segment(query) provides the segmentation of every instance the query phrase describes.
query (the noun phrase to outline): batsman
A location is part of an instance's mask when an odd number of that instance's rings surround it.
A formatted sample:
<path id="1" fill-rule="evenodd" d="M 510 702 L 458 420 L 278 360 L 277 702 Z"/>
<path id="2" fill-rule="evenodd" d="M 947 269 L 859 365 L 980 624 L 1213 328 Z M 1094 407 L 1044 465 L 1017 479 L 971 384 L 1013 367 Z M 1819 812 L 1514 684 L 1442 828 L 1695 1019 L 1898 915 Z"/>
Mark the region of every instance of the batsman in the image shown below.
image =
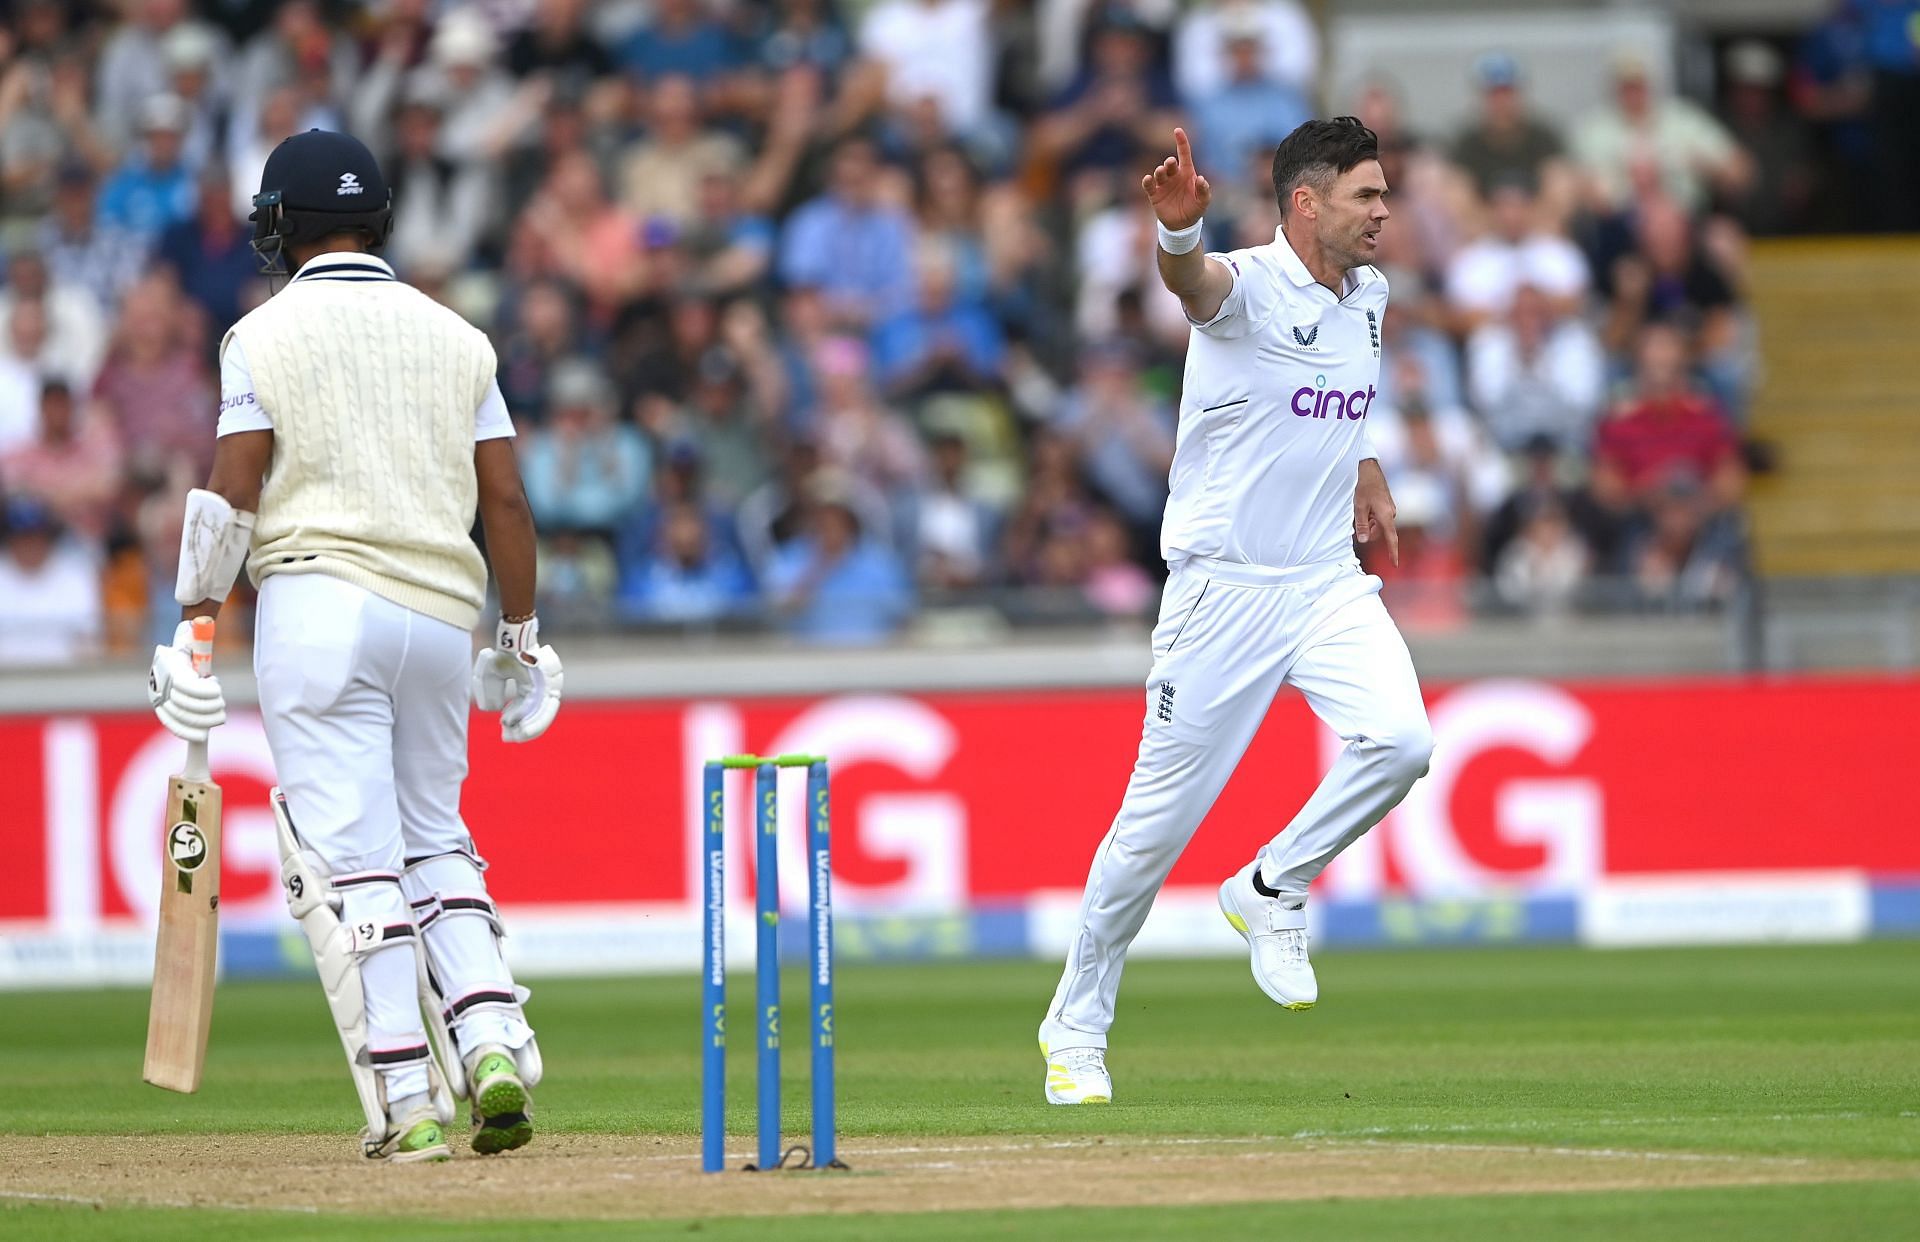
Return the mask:
<path id="1" fill-rule="evenodd" d="M 502 928 L 459 803 L 467 761 L 468 698 L 500 716 L 507 742 L 532 741 L 553 723 L 562 695 L 562 662 L 541 640 L 534 611 L 535 534 L 512 446 L 514 430 L 495 377 L 496 357 L 485 335 L 405 283 L 376 255 L 390 232 L 393 205 L 378 163 L 363 144 L 344 134 L 313 130 L 286 139 L 269 155 L 253 205 L 254 246 L 267 272 L 292 278 L 223 339 L 217 449 L 208 486 L 189 492 L 176 593 L 185 617 L 172 645 L 156 649 L 149 692 L 160 720 L 190 742 L 225 717 L 219 682 L 193 671 L 187 621 L 217 612 L 243 564 L 259 592 L 254 658 L 262 718 L 280 783 L 273 796 L 286 901 L 309 940 L 365 1119 L 363 1154 L 392 1163 L 447 1160 L 456 1098 L 470 1101 L 472 1150 L 485 1154 L 517 1149 L 532 1139 L 531 1090 L 542 1077 L 540 1053 L 500 947 Z M 502 610 L 494 644 L 473 658 L 471 636 L 485 604 L 488 566 L 469 534 L 479 512 Z"/>

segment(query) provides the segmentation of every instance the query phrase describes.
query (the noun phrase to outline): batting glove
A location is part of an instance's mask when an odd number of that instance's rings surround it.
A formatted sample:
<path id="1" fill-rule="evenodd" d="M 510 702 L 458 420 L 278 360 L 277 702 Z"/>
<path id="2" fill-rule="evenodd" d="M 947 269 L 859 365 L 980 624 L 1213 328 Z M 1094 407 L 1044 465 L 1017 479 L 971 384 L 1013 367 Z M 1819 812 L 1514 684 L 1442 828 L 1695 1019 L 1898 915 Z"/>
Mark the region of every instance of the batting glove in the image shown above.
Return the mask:
<path id="1" fill-rule="evenodd" d="M 561 660 L 553 649 L 539 642 L 537 617 L 521 622 L 499 622 L 495 646 L 481 649 L 476 658 L 472 678 L 472 699 L 481 710 L 501 712 L 502 739 L 511 743 L 531 741 L 546 732 L 559 710 L 564 678 Z"/>
<path id="2" fill-rule="evenodd" d="M 223 723 L 226 718 L 223 692 L 216 676 L 201 676 L 194 670 L 190 648 L 192 640 L 191 624 L 183 620 L 176 629 L 172 646 L 156 646 L 149 676 L 149 700 L 160 722 L 177 737 L 190 742 L 206 742 L 210 729 Z"/>

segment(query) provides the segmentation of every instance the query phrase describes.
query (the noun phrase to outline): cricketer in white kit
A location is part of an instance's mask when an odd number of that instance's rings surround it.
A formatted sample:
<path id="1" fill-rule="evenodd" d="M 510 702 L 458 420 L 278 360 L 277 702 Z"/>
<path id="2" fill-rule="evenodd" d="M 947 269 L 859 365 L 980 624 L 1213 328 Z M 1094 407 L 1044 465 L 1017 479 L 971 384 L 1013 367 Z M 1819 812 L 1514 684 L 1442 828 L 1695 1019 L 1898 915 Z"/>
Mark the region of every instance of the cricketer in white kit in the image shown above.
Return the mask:
<path id="1" fill-rule="evenodd" d="M 1105 1056 L 1125 955 L 1176 860 L 1226 784 L 1281 686 L 1292 684 L 1344 742 L 1336 762 L 1292 820 L 1219 890 L 1220 909 L 1249 945 L 1252 974 L 1264 993 L 1289 1010 L 1311 1008 L 1319 992 L 1307 954 L 1306 905 L 1310 883 L 1331 860 L 1391 810 L 1426 770 L 1433 739 L 1409 652 L 1354 553 L 1354 541 L 1383 540 L 1398 559 L 1393 504 L 1365 428 L 1377 385 L 1387 282 L 1370 263 L 1389 213 L 1375 135 L 1351 117 L 1304 123 L 1276 149 L 1272 175 L 1284 222 L 1272 243 L 1224 254 L 1199 254 L 1200 223 L 1212 191 L 1194 167 L 1186 134 L 1175 130 L 1176 153 L 1141 182 L 1159 222 L 1161 276 L 1187 309 L 1191 327 L 1162 545 L 1170 572 L 1155 630 L 1142 740 L 1122 806 L 1095 854 L 1063 975 L 1039 1032 L 1050 1103 L 1106 1103 L 1113 1093 Z"/>
<path id="2" fill-rule="evenodd" d="M 254 651 L 261 713 L 280 785 L 273 795 L 286 900 L 309 940 L 366 1120 L 364 1155 L 396 1163 L 448 1159 L 455 1097 L 470 1100 L 472 1149 L 486 1154 L 521 1147 L 532 1138 L 531 1091 L 542 1075 L 538 1046 L 500 948 L 501 925 L 458 802 L 467 770 L 468 698 L 501 714 L 506 741 L 539 737 L 559 710 L 563 669 L 534 619 L 535 543 L 491 346 L 481 332 L 407 285 L 373 254 L 391 228 L 391 199 L 374 157 L 351 136 L 314 130 L 285 140 L 269 157 L 255 204 L 255 245 L 271 272 L 295 272 L 282 290 L 235 325 L 222 343 L 222 403 L 211 480 L 189 494 L 176 596 L 188 618 L 216 613 L 244 563 L 259 592 Z M 184 620 L 172 646 L 156 649 L 149 690 L 159 718 L 182 737 L 202 737 L 225 717 L 218 680 L 193 673 Z M 495 644 L 474 658 L 471 637 L 485 600 L 488 566 L 469 534 L 479 512 L 502 603 Z"/>

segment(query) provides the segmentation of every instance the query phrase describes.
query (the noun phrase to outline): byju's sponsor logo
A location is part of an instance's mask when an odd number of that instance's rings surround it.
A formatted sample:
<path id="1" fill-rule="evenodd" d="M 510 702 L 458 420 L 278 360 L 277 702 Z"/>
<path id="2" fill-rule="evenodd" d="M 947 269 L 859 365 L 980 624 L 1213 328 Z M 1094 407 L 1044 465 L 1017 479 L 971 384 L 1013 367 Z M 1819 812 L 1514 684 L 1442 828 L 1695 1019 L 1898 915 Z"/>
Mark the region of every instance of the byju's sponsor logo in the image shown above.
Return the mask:
<path id="1" fill-rule="evenodd" d="M 1294 326 L 1291 332 L 1297 345 L 1304 350 L 1316 350 L 1319 325 L 1315 324 L 1309 327 Z"/>
<path id="2" fill-rule="evenodd" d="M 1303 418 L 1357 420 L 1365 418 L 1377 391 L 1371 386 L 1364 390 L 1345 391 L 1329 388 L 1326 375 L 1316 375 L 1314 385 L 1299 387 L 1292 395 L 1290 408 L 1295 415 Z"/>

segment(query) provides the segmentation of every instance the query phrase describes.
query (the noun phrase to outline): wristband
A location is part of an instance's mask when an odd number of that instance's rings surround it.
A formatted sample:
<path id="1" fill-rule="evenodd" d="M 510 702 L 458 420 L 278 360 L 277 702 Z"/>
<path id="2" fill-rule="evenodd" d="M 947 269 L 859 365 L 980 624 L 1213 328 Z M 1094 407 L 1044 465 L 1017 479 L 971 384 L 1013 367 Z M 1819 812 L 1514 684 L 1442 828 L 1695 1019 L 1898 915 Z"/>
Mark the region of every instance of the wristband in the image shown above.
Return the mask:
<path id="1" fill-rule="evenodd" d="M 1187 227 L 1179 230 L 1170 230 L 1156 218 L 1156 226 L 1160 248 L 1170 254 L 1178 255 L 1190 252 L 1199 246 L 1204 220 L 1199 220 Z"/>

